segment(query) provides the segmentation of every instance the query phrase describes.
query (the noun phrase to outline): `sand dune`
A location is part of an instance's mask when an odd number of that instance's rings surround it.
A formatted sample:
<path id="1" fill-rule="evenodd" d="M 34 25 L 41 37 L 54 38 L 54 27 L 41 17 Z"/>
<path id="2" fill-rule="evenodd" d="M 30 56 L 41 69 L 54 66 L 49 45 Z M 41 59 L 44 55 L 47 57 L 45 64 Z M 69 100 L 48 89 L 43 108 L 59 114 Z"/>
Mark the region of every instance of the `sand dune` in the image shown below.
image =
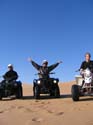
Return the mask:
<path id="1" fill-rule="evenodd" d="M 71 92 L 70 94 L 71 89 L 71 85 L 75 83 L 73 82 L 68 83 L 60 84 L 61 95 L 62 95 L 60 99 L 50 99 L 47 95 L 45 99 L 43 98 L 39 100 L 34 100 L 32 96 L 32 86 L 27 84 L 25 84 L 23 85 L 24 89 L 24 99 L 22 100 L 11 100 L 7 99 L 7 100 L 0 101 L 0 125 L 59 125 L 57 124 L 64 125 L 93 125 L 93 102 L 93 98 L 89 97 L 83 98 L 78 102 L 73 102 L 71 98 Z"/>

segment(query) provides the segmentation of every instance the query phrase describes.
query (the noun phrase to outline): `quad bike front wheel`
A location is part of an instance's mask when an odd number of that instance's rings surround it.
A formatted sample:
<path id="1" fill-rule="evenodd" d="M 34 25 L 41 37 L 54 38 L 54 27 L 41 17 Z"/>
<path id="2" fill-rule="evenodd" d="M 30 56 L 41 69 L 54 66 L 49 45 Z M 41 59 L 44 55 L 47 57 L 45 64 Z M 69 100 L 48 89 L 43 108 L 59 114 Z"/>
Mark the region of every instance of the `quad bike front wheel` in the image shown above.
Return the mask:
<path id="1" fill-rule="evenodd" d="M 2 93 L 0 93 L 0 100 L 2 100 Z"/>
<path id="2" fill-rule="evenodd" d="M 34 91 L 33 94 L 34 92 L 34 97 L 35 99 L 39 99 L 40 98 L 40 94 L 39 87 L 37 86 L 35 86 L 33 90 Z"/>
<path id="3" fill-rule="evenodd" d="M 79 89 L 78 85 L 73 85 L 71 89 L 72 97 L 73 101 L 79 101 L 79 97 L 80 93 L 79 95 Z"/>
<path id="4" fill-rule="evenodd" d="M 55 89 L 55 97 L 58 98 L 60 97 L 60 90 L 58 85 Z"/>
<path id="5" fill-rule="evenodd" d="M 18 86 L 16 93 L 16 97 L 17 99 L 21 99 L 23 96 L 23 91 L 22 86 Z"/>
<path id="6" fill-rule="evenodd" d="M 3 93 L 2 89 L 0 89 L 0 90 L 0 100 L 2 100 L 3 96 L 2 97 Z"/>
<path id="7" fill-rule="evenodd" d="M 54 98 L 59 98 L 60 96 L 60 90 L 58 84 L 56 87 L 55 85 L 53 92 L 52 90 L 50 95 L 56 97 Z"/>

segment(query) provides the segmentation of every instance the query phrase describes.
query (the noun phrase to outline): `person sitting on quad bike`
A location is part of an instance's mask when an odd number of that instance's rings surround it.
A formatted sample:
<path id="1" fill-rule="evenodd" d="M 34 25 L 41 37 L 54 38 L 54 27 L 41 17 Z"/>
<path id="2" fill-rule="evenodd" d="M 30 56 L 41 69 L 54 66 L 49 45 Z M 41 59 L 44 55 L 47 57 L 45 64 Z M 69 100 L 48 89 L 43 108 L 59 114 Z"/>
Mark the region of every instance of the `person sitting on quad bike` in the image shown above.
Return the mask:
<path id="1" fill-rule="evenodd" d="M 38 75 L 39 73 L 39 78 L 42 79 L 42 78 L 45 79 L 49 79 L 49 73 L 53 70 L 60 64 L 63 62 L 61 61 L 57 62 L 57 63 L 50 66 L 48 66 L 48 61 L 47 60 L 43 60 L 41 67 L 40 65 L 39 65 L 30 58 L 29 57 L 29 62 L 33 63 L 31 64 L 39 71 Z"/>
<path id="2" fill-rule="evenodd" d="M 81 65 L 80 70 L 84 70 L 88 68 L 93 74 L 93 61 L 91 59 L 91 54 L 90 53 L 86 53 L 85 56 L 85 61 L 83 61 Z"/>
<path id="3" fill-rule="evenodd" d="M 40 65 L 35 62 L 34 62 L 30 57 L 28 61 L 30 61 L 34 67 L 38 70 L 38 73 L 39 79 L 34 79 L 33 84 L 33 94 L 35 99 L 39 99 L 40 98 L 40 94 L 48 94 L 52 97 L 54 97 L 59 98 L 60 96 L 60 90 L 58 85 L 59 79 L 52 78 L 51 79 L 50 74 L 55 74 L 51 72 L 51 71 L 57 67 L 60 63 L 62 63 L 61 61 L 57 62 L 57 63 L 50 66 L 48 66 L 48 61 L 46 60 L 45 59 L 42 63 L 42 65 Z"/>
<path id="4" fill-rule="evenodd" d="M 7 81 L 11 81 L 15 80 L 15 82 L 18 78 L 18 75 L 16 71 L 14 71 L 13 66 L 14 65 L 10 64 L 8 66 L 8 70 L 3 76 L 3 78 Z"/>
<path id="5" fill-rule="evenodd" d="M 0 82 L 0 100 L 5 97 L 9 97 L 13 95 L 15 95 L 17 99 L 21 99 L 23 96 L 22 82 L 21 81 L 17 81 L 18 77 L 18 75 L 16 71 L 14 71 L 13 66 L 14 65 L 10 64 L 8 66 L 8 70 L 3 76 L 4 80 Z"/>
<path id="6" fill-rule="evenodd" d="M 91 59 L 91 54 L 87 52 L 85 55 L 85 61 L 82 62 L 80 69 L 80 73 L 84 79 L 84 72 L 83 71 L 87 69 L 89 69 L 93 76 L 93 61 Z M 87 91 L 92 91 L 90 90 L 89 90 Z M 83 83 L 84 85 L 84 80 Z M 93 83 L 92 82 L 92 84 L 93 84 Z"/>

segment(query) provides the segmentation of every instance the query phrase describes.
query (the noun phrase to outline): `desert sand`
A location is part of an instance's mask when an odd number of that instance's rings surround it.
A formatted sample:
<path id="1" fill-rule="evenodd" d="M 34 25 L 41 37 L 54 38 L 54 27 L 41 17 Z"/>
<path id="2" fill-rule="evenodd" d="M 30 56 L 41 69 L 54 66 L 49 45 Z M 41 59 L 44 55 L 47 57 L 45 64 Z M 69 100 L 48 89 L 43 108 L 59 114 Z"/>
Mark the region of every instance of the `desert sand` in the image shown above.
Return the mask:
<path id="1" fill-rule="evenodd" d="M 70 82 L 68 83 L 64 83 L 60 84 L 61 96 L 61 98 L 57 99 L 52 99 L 47 96 L 43 97 L 41 98 L 43 99 L 37 100 L 33 99 L 32 92 L 32 86 L 28 84 L 24 84 L 23 86 L 24 90 L 24 99 L 20 100 L 14 100 L 16 99 L 9 100 L 11 99 L 5 99 L 2 101 L 0 101 L 0 125 L 93 125 L 93 98 L 91 97 L 85 97 L 81 98 L 79 102 L 73 102 L 71 98 L 71 85 L 75 83 L 74 82 Z"/>

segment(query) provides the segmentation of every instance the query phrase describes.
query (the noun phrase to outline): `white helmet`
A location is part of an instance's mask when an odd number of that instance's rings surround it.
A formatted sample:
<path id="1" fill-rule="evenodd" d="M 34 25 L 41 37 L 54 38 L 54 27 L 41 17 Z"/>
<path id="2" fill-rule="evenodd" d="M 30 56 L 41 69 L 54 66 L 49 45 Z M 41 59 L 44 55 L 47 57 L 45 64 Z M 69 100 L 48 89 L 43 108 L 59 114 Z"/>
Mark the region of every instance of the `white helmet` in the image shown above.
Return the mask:
<path id="1" fill-rule="evenodd" d="M 12 64 L 8 64 L 8 68 L 11 67 L 13 68 L 13 65 Z"/>
<path id="2" fill-rule="evenodd" d="M 43 60 L 42 63 L 43 64 L 48 64 L 48 61 L 47 60 Z"/>

